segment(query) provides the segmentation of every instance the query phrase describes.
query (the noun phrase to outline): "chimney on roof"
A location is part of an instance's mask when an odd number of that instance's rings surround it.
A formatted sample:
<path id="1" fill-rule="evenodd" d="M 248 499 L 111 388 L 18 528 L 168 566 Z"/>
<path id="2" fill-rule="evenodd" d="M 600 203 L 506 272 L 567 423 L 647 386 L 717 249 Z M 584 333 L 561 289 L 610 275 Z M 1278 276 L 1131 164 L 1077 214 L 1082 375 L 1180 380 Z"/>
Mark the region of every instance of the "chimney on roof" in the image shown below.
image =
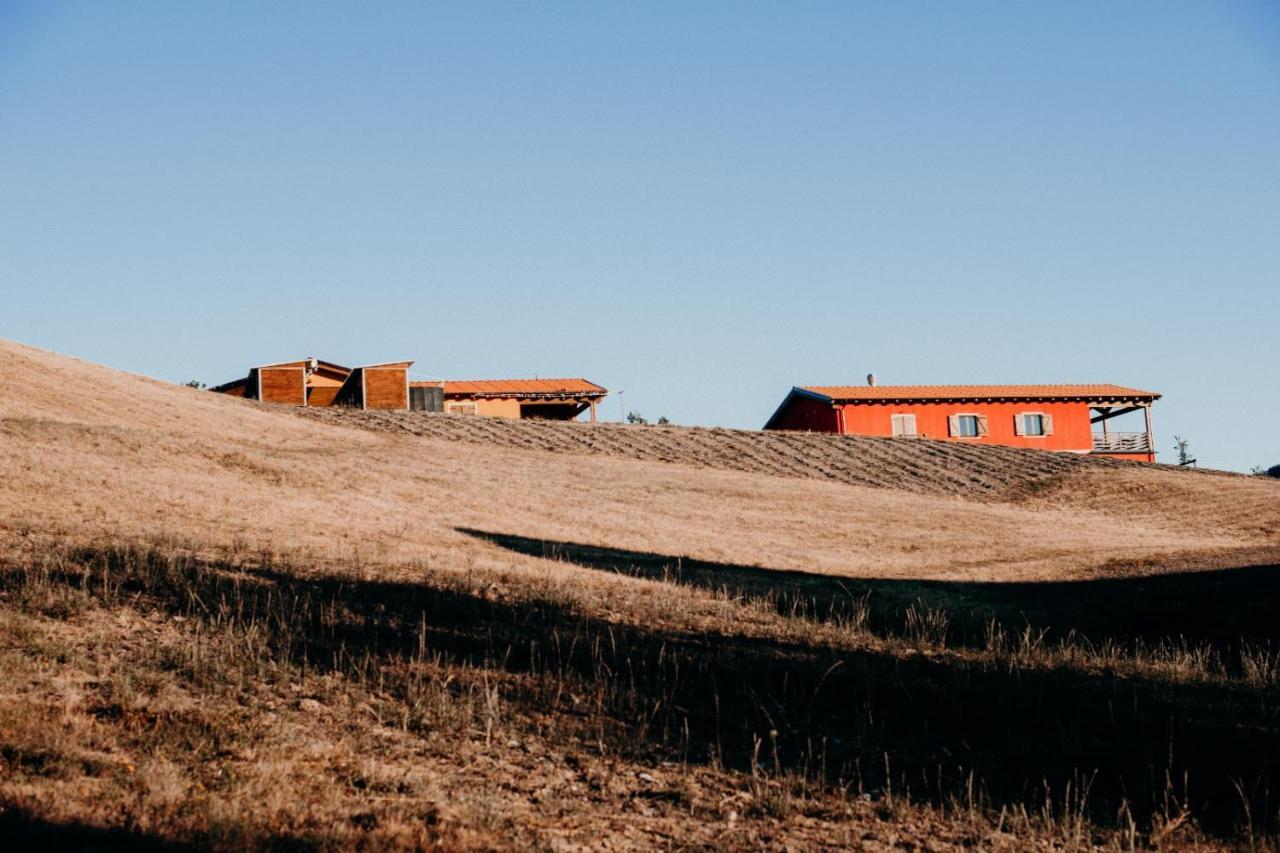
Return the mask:
<path id="1" fill-rule="evenodd" d="M 874 373 L 869 373 L 866 378 L 868 386 L 874 387 L 877 381 L 876 377 Z"/>

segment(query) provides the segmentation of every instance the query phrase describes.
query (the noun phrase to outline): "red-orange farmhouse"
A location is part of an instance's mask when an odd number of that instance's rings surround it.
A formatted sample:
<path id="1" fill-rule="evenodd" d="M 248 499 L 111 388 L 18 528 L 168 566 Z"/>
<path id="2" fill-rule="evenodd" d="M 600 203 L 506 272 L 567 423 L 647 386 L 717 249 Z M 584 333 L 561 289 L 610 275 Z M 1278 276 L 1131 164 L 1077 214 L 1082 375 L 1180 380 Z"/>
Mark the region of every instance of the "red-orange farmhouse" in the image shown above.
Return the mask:
<path id="1" fill-rule="evenodd" d="M 813 431 L 853 435 L 936 439 L 975 444 L 989 444 L 1096 455 L 1154 463 L 1155 457 L 1150 410 L 1159 393 L 1107 384 L 1085 385 L 1040 385 L 880 386 L 870 380 L 866 386 L 795 386 L 766 424 L 765 429 Z M 1141 411 L 1143 431 L 1117 432 L 1109 428 L 1111 418 Z"/>

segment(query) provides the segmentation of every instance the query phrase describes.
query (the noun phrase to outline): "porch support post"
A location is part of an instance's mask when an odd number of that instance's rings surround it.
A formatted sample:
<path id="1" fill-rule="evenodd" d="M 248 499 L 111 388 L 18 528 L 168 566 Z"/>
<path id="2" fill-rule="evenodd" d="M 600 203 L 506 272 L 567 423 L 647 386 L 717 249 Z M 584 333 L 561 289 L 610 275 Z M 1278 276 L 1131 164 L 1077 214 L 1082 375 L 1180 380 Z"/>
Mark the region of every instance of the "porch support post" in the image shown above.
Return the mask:
<path id="1" fill-rule="evenodd" d="M 597 417 L 596 402 L 594 399 L 589 402 L 590 412 L 590 423 L 597 423 Z"/>
<path id="2" fill-rule="evenodd" d="M 1155 449 L 1152 426 L 1151 407 L 1149 403 L 1143 406 L 1145 426 L 1148 450 L 1154 454 Z"/>

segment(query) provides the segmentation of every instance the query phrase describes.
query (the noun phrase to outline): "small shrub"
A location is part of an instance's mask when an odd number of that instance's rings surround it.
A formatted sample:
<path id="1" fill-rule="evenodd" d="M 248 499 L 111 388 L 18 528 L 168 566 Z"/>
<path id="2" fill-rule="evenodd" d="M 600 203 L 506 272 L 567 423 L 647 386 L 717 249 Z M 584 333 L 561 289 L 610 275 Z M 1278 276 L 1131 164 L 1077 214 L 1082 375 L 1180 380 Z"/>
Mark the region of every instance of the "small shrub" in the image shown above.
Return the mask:
<path id="1" fill-rule="evenodd" d="M 1189 466 L 1194 466 L 1197 460 L 1191 455 L 1189 440 L 1183 436 L 1175 435 L 1175 449 L 1177 453 L 1177 464 L 1184 467 Z"/>

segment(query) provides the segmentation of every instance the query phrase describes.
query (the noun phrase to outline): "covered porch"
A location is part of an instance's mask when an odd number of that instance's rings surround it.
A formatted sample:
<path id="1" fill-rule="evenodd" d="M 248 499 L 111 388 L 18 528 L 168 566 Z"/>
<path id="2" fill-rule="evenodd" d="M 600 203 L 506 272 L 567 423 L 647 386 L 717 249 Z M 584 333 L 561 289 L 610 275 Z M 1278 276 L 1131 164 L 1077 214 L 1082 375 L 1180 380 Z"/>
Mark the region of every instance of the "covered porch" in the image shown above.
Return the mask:
<path id="1" fill-rule="evenodd" d="M 1151 406 L 1158 395 L 1153 395 L 1148 399 L 1135 399 L 1090 401 L 1090 417 L 1092 445 L 1092 454 L 1151 462 L 1155 461 L 1155 446 L 1152 423 Z M 1119 418 L 1125 418 L 1125 425 L 1129 429 L 1117 430 L 1112 422 Z M 1135 423 L 1140 413 L 1141 420 Z M 1140 429 L 1132 428 L 1139 425 Z"/>
<path id="2" fill-rule="evenodd" d="M 463 414 L 516 419 L 573 420 L 586 413 L 590 422 L 597 421 L 597 405 L 608 394 L 605 388 L 581 378 L 565 379 L 465 380 L 442 382 L 443 410 L 447 414 Z"/>

